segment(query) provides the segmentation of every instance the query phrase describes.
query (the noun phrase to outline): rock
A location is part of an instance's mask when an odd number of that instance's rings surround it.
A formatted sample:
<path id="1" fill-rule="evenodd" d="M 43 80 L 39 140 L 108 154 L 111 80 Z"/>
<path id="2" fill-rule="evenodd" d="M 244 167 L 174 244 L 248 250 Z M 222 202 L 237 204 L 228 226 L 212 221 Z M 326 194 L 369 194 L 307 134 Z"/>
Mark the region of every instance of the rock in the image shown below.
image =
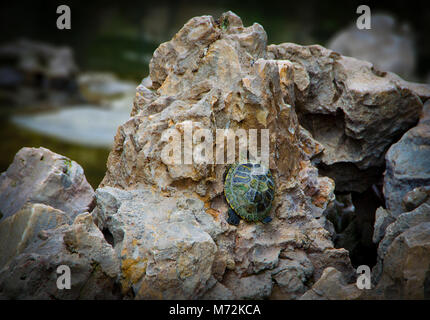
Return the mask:
<path id="1" fill-rule="evenodd" d="M 430 186 L 426 186 L 424 187 L 418 187 L 407 193 L 406 194 L 403 198 L 402 202 L 402 206 L 405 210 L 406 212 L 411 211 L 420 206 L 422 203 L 427 202 L 430 197 Z"/>
<path id="2" fill-rule="evenodd" d="M 393 17 L 387 14 L 372 14 L 371 21 L 371 29 L 367 30 L 362 30 L 358 29 L 355 22 L 348 27 L 340 31 L 329 40 L 327 47 L 343 55 L 352 57 L 371 62 L 380 70 L 389 71 L 396 73 L 408 79 L 412 78 L 414 74 L 416 62 L 416 50 L 413 41 L 413 36 L 409 26 L 405 24 L 400 25 L 398 21 Z"/>
<path id="3" fill-rule="evenodd" d="M 373 279 L 372 280 L 376 283 L 380 278 L 383 267 L 387 263 L 385 260 L 386 255 L 390 247 L 396 238 L 402 233 L 409 229 L 419 225 L 430 221 L 430 205 L 425 203 L 412 211 L 400 214 L 393 223 L 392 223 L 386 228 L 384 237 L 382 239 L 379 243 L 378 250 L 378 260 L 377 264 L 372 271 L 373 275 Z"/>
<path id="4" fill-rule="evenodd" d="M 374 232 L 373 237 L 373 241 L 375 244 L 379 243 L 382 238 L 384 237 L 387 226 L 394 222 L 395 218 L 390 214 L 390 212 L 381 207 L 379 207 L 376 211 L 375 215 Z"/>
<path id="5" fill-rule="evenodd" d="M 417 187 L 430 185 L 430 101 L 427 101 L 424 107 L 422 116 L 417 126 L 411 129 L 396 143 L 391 146 L 386 155 L 386 170 L 384 174 L 384 186 L 383 190 L 386 202 L 387 209 L 396 217 L 405 210 L 402 205 L 402 200 L 407 193 Z"/>
<path id="6" fill-rule="evenodd" d="M 23 249 L 22 253 L 14 257 L 0 272 L 0 298 L 5 299 L 117 299 L 122 297 L 116 283 L 119 272 L 119 262 L 116 257 L 111 246 L 107 243 L 99 229 L 94 225 L 91 214 L 85 213 L 77 216 L 72 225 L 64 224 L 54 229 L 45 230 L 41 236 L 31 243 L 27 243 L 27 247 Z M 68 266 L 71 271 L 71 290 L 61 290 L 57 288 L 57 268 L 62 265 Z M 47 207 L 42 205 L 32 205 L 36 206 Z M 19 224 L 12 225 L 18 228 Z M 14 216 L 7 219 L 15 219 Z M 8 221 L 4 220 L 2 225 Z"/>
<path id="7" fill-rule="evenodd" d="M 324 227 L 327 221 L 324 212 L 330 202 L 334 200 L 334 182 L 329 178 L 320 175 L 310 160 L 323 151 L 322 146 L 299 125 L 295 111 L 294 66 L 290 61 L 267 59 L 265 30 L 257 23 L 246 29 L 238 16 L 228 11 L 218 20 L 205 16 L 193 18 L 168 42 L 162 44 L 155 52 L 150 64 L 150 81 L 143 81 L 138 87 L 130 119 L 118 129 L 114 146 L 108 158 L 106 175 L 97 191 L 97 206 L 93 213 L 100 229 L 112 235 L 114 248 L 121 263 L 122 290 L 132 290 L 138 299 L 156 298 L 173 299 L 204 299 L 208 297 L 231 297 L 235 299 L 296 298 L 302 295 L 321 275 L 327 266 L 338 266 L 348 279 L 354 272 L 345 249 L 334 249 L 330 234 Z M 175 145 L 182 147 L 182 136 L 191 127 L 193 135 L 200 129 L 208 129 L 214 140 L 217 129 L 269 129 L 269 163 L 276 180 L 277 190 L 271 215 L 274 221 L 266 225 L 241 221 L 238 227 L 228 226 L 226 219 L 228 206 L 223 196 L 223 177 L 227 164 L 217 161 L 197 162 L 195 154 L 190 164 L 168 162 L 162 153 L 168 144 L 165 135 L 168 128 L 181 136 Z M 191 142 L 193 149 L 199 145 L 195 139 Z M 189 157 L 191 150 L 186 150 L 180 152 Z M 220 152 L 225 156 L 226 150 Z"/>
<path id="8" fill-rule="evenodd" d="M 215 261 L 216 245 L 210 236 L 199 223 L 199 217 L 206 214 L 203 210 L 203 203 L 199 200 L 187 199 L 188 203 L 195 203 L 196 209 L 184 209 L 186 203 L 176 202 L 175 199 L 159 197 L 150 190 L 125 191 L 113 188 L 108 187 L 97 189 L 97 196 L 98 206 L 95 211 L 96 220 L 101 230 L 109 230 L 113 237 L 113 243 L 116 254 L 121 263 L 121 280 L 124 290 L 132 289 L 137 299 L 195 299 L 200 295 L 210 279 L 212 266 Z"/>
<path id="9" fill-rule="evenodd" d="M 347 284 L 343 278 L 341 272 L 332 267 L 327 267 L 324 271 L 321 277 L 312 287 L 312 288 L 300 297 L 300 300 L 356 300 L 360 298 L 363 294 L 363 290 L 358 289 L 355 283 L 351 284 Z"/>
<path id="10" fill-rule="evenodd" d="M 426 222 L 415 225 L 409 228 L 394 239 L 392 243 L 388 248 L 385 256 L 382 276 L 375 290 L 377 295 L 382 296 L 386 299 L 430 299 L 430 222 Z"/>
<path id="11" fill-rule="evenodd" d="M 124 108 L 129 111 L 131 103 L 135 95 L 136 87 L 138 85 L 133 82 L 118 79 L 114 74 L 98 72 L 89 72 L 80 74 L 77 80 L 81 94 L 82 94 L 86 101 L 90 103 L 99 104 L 110 106 L 111 102 L 128 95 L 127 103 Z"/>
<path id="12" fill-rule="evenodd" d="M 319 168 L 322 174 L 335 179 L 337 191 L 347 192 L 352 191 L 362 192 L 375 183 L 381 174 L 386 150 L 402 134 L 417 122 L 422 105 L 420 98 L 405 81 L 388 73 L 380 71 L 370 63 L 341 55 L 318 45 L 302 46 L 290 43 L 268 46 L 268 58 L 291 61 L 294 69 L 294 80 L 296 91 L 296 109 L 300 124 L 311 133 L 313 138 L 323 145 L 324 151 L 320 157 Z M 426 85 L 426 90 L 430 95 L 430 87 Z"/>
<path id="13" fill-rule="evenodd" d="M 73 220 L 76 215 L 80 213 L 92 210 L 94 206 L 94 191 L 85 178 L 83 170 L 81 166 L 75 162 L 63 156 L 54 153 L 44 148 L 22 148 L 16 155 L 12 163 L 7 170 L 0 175 L 0 210 L 3 215 L 2 220 L 12 215 L 23 208 L 27 202 L 44 204 L 64 212 Z"/>
<path id="14" fill-rule="evenodd" d="M 14 42 L 5 44 L 0 47 L 0 62 L 9 66 L 8 72 L 0 72 L 0 91 L 5 102 L 11 103 L 18 106 L 35 105 L 42 103 L 48 103 L 55 106 L 67 103 L 71 103 L 79 101 L 80 99 L 77 87 L 76 75 L 78 70 L 73 55 L 73 51 L 67 47 L 55 47 L 49 44 L 22 39 Z M 12 86 L 15 90 L 9 90 Z"/>
<path id="15" fill-rule="evenodd" d="M 43 232 L 48 229 L 53 229 L 64 224 L 70 224 L 70 219 L 68 215 L 61 211 L 46 205 L 40 204 L 28 204 L 15 214 L 4 219 L 0 224 L 0 270 L 13 258 L 21 253 L 28 246 L 32 244 L 32 242 L 37 241 L 38 237 L 43 236 Z"/>

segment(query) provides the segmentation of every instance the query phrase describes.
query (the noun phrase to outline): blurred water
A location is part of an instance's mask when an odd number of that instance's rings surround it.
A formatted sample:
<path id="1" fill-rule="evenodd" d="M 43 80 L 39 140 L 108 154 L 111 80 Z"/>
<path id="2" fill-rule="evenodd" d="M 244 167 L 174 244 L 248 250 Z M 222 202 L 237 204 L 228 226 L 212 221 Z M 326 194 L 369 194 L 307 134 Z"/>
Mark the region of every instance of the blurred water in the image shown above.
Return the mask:
<path id="1" fill-rule="evenodd" d="M 40 134 L 44 134 L 68 142 L 90 147 L 104 147 L 108 148 L 112 146 L 117 127 L 129 119 L 130 110 L 119 110 L 103 109 L 97 108 L 91 105 L 85 105 L 83 106 L 76 106 L 53 112 L 36 115 L 18 116 L 12 116 L 12 122 L 17 125 L 34 131 Z"/>

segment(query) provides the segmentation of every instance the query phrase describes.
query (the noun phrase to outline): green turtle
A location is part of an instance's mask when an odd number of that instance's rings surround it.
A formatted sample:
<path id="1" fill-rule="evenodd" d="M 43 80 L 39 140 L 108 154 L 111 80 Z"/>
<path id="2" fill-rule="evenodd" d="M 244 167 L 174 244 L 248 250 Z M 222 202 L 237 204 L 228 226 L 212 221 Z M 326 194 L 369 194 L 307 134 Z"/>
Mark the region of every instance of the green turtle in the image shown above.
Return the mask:
<path id="1" fill-rule="evenodd" d="M 267 215 L 270 213 L 275 192 L 275 185 L 271 171 L 261 164 L 255 163 L 235 163 L 228 170 L 225 178 L 224 191 L 226 199 L 229 205 L 228 217 L 227 222 L 233 225 L 239 225 L 240 218 L 251 222 L 260 221 L 264 223 L 268 223 L 273 219 Z"/>

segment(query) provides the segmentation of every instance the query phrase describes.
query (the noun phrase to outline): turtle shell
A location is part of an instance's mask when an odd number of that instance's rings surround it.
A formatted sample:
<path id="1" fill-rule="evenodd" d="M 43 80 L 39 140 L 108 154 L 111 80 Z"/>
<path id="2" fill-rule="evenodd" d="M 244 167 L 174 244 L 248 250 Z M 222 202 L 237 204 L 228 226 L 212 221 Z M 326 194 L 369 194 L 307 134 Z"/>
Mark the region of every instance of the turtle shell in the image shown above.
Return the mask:
<path id="1" fill-rule="evenodd" d="M 262 221 L 270 212 L 275 192 L 275 186 L 272 174 L 269 169 L 262 165 L 257 163 L 243 163 L 241 164 L 235 164 L 230 167 L 225 178 L 224 191 L 226 199 L 231 208 L 243 219 L 249 221 Z"/>

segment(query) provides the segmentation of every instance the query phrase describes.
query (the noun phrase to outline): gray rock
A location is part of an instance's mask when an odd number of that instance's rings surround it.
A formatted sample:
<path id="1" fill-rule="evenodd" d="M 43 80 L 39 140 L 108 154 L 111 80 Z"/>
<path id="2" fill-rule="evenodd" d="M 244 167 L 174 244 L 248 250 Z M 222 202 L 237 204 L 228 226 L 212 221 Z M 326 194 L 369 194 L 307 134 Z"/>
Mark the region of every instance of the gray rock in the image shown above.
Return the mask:
<path id="1" fill-rule="evenodd" d="M 407 193 L 417 187 L 430 185 L 430 101 L 427 101 L 424 107 L 422 116 L 417 126 L 411 129 L 396 143 L 391 146 L 386 155 L 386 170 L 384 174 L 384 186 L 383 190 L 386 201 L 387 208 L 395 217 L 403 212 L 402 199 Z"/>
<path id="2" fill-rule="evenodd" d="M 353 57 L 371 62 L 380 70 L 389 71 L 396 73 L 408 79 L 412 78 L 414 74 L 416 62 L 416 50 L 413 41 L 413 35 L 409 26 L 405 24 L 401 25 L 391 16 L 387 14 L 375 14 L 371 13 L 371 30 L 362 30 L 358 29 L 355 22 L 348 27 L 340 31 L 329 40 L 327 47 L 343 55 Z"/>
<path id="3" fill-rule="evenodd" d="M 356 300 L 361 298 L 363 291 L 357 288 L 356 284 L 348 284 L 343 277 L 341 272 L 332 267 L 327 267 L 324 271 L 321 277 L 312 287 L 312 288 L 305 293 L 300 297 L 300 300 Z"/>
<path id="4" fill-rule="evenodd" d="M 13 258 L 25 250 L 25 248 L 33 242 L 38 240 L 38 237 L 43 236 L 43 232 L 48 229 L 53 229 L 64 224 L 70 224 L 70 219 L 68 215 L 61 211 L 42 204 L 28 204 L 15 214 L 6 218 L 0 222 L 0 270 Z"/>
<path id="5" fill-rule="evenodd" d="M 190 205 L 185 209 L 181 202 L 174 199 L 157 196 L 150 189 L 142 189 L 134 191 L 124 191 L 114 188 L 106 187 L 97 190 L 97 198 L 98 206 L 94 212 L 95 218 L 100 229 L 107 229 L 113 236 L 113 243 L 116 254 L 121 263 L 122 284 L 124 288 L 131 287 L 137 299 L 157 298 L 162 299 L 194 299 L 200 296 L 211 276 L 211 269 L 215 258 L 216 246 L 210 235 L 204 231 L 204 227 L 200 227 L 195 211 L 203 210 L 203 204 L 193 210 Z M 189 199 L 188 203 L 202 202 L 196 199 Z"/>
<path id="6" fill-rule="evenodd" d="M 380 278 L 383 270 L 383 266 L 386 264 L 385 257 L 390 247 L 395 239 L 402 233 L 411 228 L 430 221 L 430 205 L 424 203 L 419 207 L 412 211 L 400 214 L 393 223 L 392 223 L 386 228 L 384 237 L 382 239 L 379 243 L 378 250 L 378 259 L 377 264 L 372 271 L 373 275 L 372 280 L 376 283 Z"/>
<path id="7" fill-rule="evenodd" d="M 375 290 L 375 295 L 387 299 L 430 299 L 430 222 L 422 222 L 412 226 L 396 237 L 392 243 L 388 248 L 385 256 L 382 276 Z"/>
<path id="8" fill-rule="evenodd" d="M 406 211 L 411 211 L 413 210 L 422 204 L 422 203 L 427 202 L 430 197 L 430 186 L 425 186 L 423 187 L 419 187 L 415 188 L 407 193 L 406 194 L 403 198 L 402 202 L 402 206 L 405 210 Z"/>
<path id="9" fill-rule="evenodd" d="M 373 239 L 372 239 L 375 244 L 379 243 L 382 238 L 384 237 L 386 228 L 392 223 L 396 220 L 395 219 L 390 213 L 390 212 L 381 207 L 380 207 L 376 210 L 375 217 L 374 230 Z"/>
<path id="10" fill-rule="evenodd" d="M 56 154 L 45 148 L 22 148 L 15 156 L 14 160 L 7 170 L 0 175 L 0 210 L 3 215 L 2 220 L 10 216 L 21 209 L 27 202 L 36 203 L 42 203 L 65 212 L 73 220 L 76 215 L 91 210 L 94 206 L 94 191 L 85 178 L 83 170 L 81 166 L 75 162 L 63 156 Z"/>
<path id="11" fill-rule="evenodd" d="M 91 214 L 86 213 L 78 215 L 72 225 L 64 224 L 54 229 L 45 230 L 22 250 L 20 254 L 15 256 L 9 263 L 0 270 L 0 299 L 117 299 L 123 297 L 120 288 L 117 283 L 120 266 L 113 249 L 105 240 L 102 233 L 94 224 Z M 62 265 L 68 266 L 71 271 L 71 289 L 61 290 L 57 288 L 57 268 Z M 7 223 L 6 219 L 2 224 Z M 19 224 L 14 228 L 19 228 Z"/>
<path id="12" fill-rule="evenodd" d="M 335 180 L 337 191 L 355 191 L 362 192 L 374 183 L 381 173 L 386 150 L 398 137 L 417 122 L 422 105 L 419 96 L 407 82 L 388 73 L 379 71 L 368 62 L 346 57 L 318 45 L 302 46 L 290 43 L 268 46 L 268 57 L 274 59 L 284 59 L 293 62 L 297 111 L 300 124 L 312 134 L 313 138 L 323 145 L 324 151 L 320 157 L 319 167 L 323 175 L 327 175 Z M 426 92 L 430 93 L 430 87 L 426 86 Z"/>

